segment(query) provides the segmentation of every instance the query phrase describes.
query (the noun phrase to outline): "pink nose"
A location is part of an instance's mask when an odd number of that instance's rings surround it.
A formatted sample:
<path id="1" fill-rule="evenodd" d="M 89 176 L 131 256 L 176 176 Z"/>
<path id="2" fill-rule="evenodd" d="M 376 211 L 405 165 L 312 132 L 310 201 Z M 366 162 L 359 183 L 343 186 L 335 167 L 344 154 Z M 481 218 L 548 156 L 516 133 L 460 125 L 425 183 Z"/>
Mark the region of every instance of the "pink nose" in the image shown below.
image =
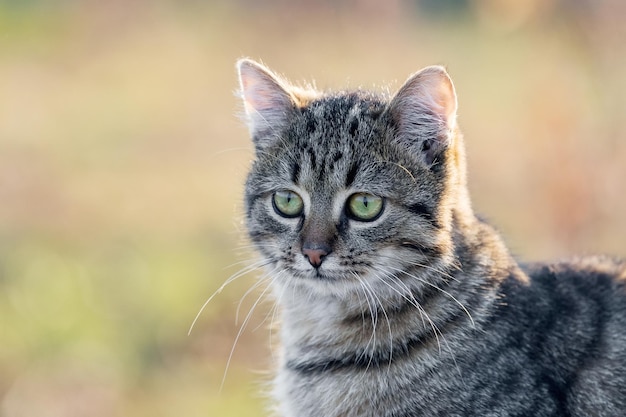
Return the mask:
<path id="1" fill-rule="evenodd" d="M 318 268 L 321 266 L 324 257 L 328 255 L 330 251 L 325 248 L 303 248 L 302 251 L 303 255 L 307 258 L 309 262 L 313 267 Z"/>

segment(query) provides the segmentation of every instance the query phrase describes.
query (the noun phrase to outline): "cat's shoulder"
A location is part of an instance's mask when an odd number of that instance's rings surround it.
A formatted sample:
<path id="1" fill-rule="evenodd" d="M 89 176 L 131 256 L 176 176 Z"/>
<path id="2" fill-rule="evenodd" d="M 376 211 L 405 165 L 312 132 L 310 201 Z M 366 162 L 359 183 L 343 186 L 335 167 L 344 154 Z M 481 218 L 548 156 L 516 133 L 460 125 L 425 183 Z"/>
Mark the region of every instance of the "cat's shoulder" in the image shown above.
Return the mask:
<path id="1" fill-rule="evenodd" d="M 547 289 L 558 292 L 569 292 L 574 291 L 591 296 L 602 293 L 612 293 L 622 297 L 626 300 L 626 260 L 604 255 L 573 258 L 549 263 L 543 262 L 520 264 L 522 269 L 528 277 L 530 286 L 538 290 Z"/>
<path id="2" fill-rule="evenodd" d="M 609 279 L 613 281 L 619 281 L 626 282 L 626 260 L 605 255 L 578 257 L 549 263 L 545 262 L 529 263 L 520 265 L 532 279 L 569 279 L 596 280 Z"/>
<path id="3" fill-rule="evenodd" d="M 514 330 L 523 327 L 530 329 L 538 329 L 543 333 L 549 326 L 556 326 L 553 331 L 561 337 L 565 337 L 562 329 L 578 329 L 582 332 L 592 331 L 596 320 L 605 320 L 621 327 L 626 323 L 626 261 L 607 256 L 591 256 L 574 258 L 548 263 L 535 263 L 519 264 L 521 270 L 505 279 L 500 287 L 500 297 L 496 317 L 499 322 L 506 323 L 506 328 Z"/>

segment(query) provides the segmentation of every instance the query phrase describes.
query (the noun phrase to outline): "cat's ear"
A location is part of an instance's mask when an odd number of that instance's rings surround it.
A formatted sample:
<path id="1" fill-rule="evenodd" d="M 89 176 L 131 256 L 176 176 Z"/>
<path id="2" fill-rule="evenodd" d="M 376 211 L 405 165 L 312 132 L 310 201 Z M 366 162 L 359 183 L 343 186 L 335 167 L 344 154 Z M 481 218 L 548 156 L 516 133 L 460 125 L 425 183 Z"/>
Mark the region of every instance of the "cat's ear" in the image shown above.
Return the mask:
<path id="1" fill-rule="evenodd" d="M 395 128 L 395 139 L 412 151 L 419 153 L 427 165 L 432 165 L 451 143 L 454 137 L 453 133 L 456 127 L 457 98 L 453 84 L 445 69 L 440 66 L 430 66 L 412 75 L 399 90 L 390 102 L 389 109 Z"/>
<path id="2" fill-rule="evenodd" d="M 258 150 L 270 143 L 287 124 L 292 113 L 296 109 L 295 98 L 290 91 L 290 87 L 277 76 L 264 66 L 254 61 L 247 59 L 241 59 L 237 63 L 240 87 L 240 94 L 244 104 L 245 116 L 252 140 Z"/>

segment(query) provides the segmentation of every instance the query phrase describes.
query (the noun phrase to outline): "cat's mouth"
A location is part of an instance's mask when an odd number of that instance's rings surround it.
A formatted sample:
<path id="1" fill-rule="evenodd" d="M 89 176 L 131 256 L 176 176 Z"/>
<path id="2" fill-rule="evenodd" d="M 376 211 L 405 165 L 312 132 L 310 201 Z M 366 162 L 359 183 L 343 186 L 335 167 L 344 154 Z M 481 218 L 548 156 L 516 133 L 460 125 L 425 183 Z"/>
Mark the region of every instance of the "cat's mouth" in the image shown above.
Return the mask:
<path id="1" fill-rule="evenodd" d="M 330 268 L 322 266 L 323 267 L 304 270 L 292 267 L 286 267 L 294 278 L 312 280 L 322 282 L 342 282 L 355 280 L 359 273 L 355 271 L 340 269 Z"/>
<path id="2" fill-rule="evenodd" d="M 341 277 L 337 277 L 336 274 L 328 274 L 325 272 L 318 269 L 310 272 L 310 275 L 315 279 L 322 280 L 335 281 L 339 279 L 341 279 Z"/>
<path id="3" fill-rule="evenodd" d="M 334 281 L 340 278 L 336 272 L 332 271 L 322 270 L 321 268 L 317 268 L 308 270 L 301 270 L 292 267 L 288 269 L 295 278 L 319 280 L 330 281 Z"/>

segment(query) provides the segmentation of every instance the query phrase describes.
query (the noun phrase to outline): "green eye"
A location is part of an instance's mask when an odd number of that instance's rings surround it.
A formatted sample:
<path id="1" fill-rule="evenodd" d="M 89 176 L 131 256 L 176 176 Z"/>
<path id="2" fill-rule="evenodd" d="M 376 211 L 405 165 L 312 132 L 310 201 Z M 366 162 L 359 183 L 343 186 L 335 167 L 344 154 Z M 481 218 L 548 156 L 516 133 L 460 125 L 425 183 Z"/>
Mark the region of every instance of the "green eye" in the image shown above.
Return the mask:
<path id="1" fill-rule="evenodd" d="M 354 219 L 362 221 L 373 221 L 382 213 L 383 207 L 383 199 L 377 196 L 365 193 L 356 193 L 349 197 L 347 207 L 346 206 L 348 214 Z"/>
<path id="2" fill-rule="evenodd" d="M 291 218 L 297 217 L 301 215 L 304 206 L 302 198 L 297 194 L 291 191 L 285 190 L 274 192 L 272 203 L 275 210 L 278 214 L 284 217 Z"/>

